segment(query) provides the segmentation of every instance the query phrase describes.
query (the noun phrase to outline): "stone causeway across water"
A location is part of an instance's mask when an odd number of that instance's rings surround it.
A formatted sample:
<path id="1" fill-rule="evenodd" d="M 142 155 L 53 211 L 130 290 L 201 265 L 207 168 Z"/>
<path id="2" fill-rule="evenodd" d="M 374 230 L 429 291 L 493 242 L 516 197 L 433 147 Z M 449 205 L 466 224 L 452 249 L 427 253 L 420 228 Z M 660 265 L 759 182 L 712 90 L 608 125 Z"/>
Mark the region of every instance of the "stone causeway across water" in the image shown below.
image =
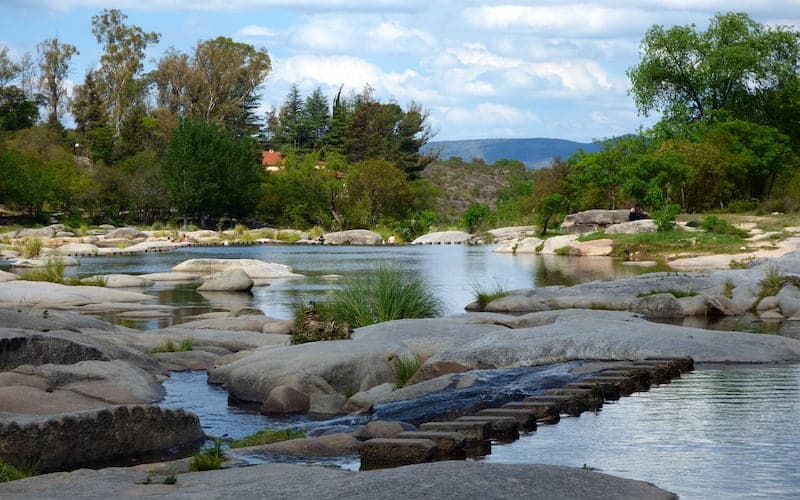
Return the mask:
<path id="1" fill-rule="evenodd" d="M 617 400 L 634 392 L 649 390 L 650 386 L 668 383 L 694 368 L 693 358 L 661 358 L 633 361 L 628 364 L 601 371 L 592 376 L 520 401 L 507 403 L 501 407 L 480 410 L 474 415 L 459 417 L 453 420 L 428 422 L 421 424 L 418 431 L 400 433 L 396 438 L 377 438 L 366 441 L 361 448 L 361 470 L 369 470 L 444 460 L 462 459 L 490 454 L 492 443 L 499 444 L 508 443 L 519 438 L 521 431 L 528 432 L 535 431 L 539 424 L 556 424 L 562 415 L 577 416 L 584 412 L 599 410 L 605 401 Z"/>

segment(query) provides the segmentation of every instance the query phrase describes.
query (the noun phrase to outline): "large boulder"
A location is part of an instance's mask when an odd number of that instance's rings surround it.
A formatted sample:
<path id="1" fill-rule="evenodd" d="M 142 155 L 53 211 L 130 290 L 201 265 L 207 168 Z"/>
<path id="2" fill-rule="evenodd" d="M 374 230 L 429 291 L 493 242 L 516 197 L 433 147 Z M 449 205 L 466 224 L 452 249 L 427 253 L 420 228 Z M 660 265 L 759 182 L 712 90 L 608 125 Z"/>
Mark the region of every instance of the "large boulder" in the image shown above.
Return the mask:
<path id="1" fill-rule="evenodd" d="M 657 232 L 658 227 L 655 221 L 651 219 L 642 219 L 640 220 L 632 221 L 609 225 L 604 230 L 606 234 L 635 234 L 649 232 Z"/>
<path id="2" fill-rule="evenodd" d="M 419 237 L 410 242 L 413 244 L 461 244 L 466 243 L 470 240 L 471 236 L 470 234 L 462 231 L 443 231 L 441 232 L 434 232 Z"/>
<path id="3" fill-rule="evenodd" d="M 8 414 L 0 416 L 0 457 L 14 463 L 35 463 L 40 471 L 45 472 L 74 467 L 104 460 L 117 460 L 146 453 L 158 452 L 195 445 L 206 439 L 196 415 L 180 410 L 163 409 L 156 406 L 117 406 L 68 414 L 26 417 Z"/>
<path id="4" fill-rule="evenodd" d="M 383 244 L 383 238 L 377 233 L 363 229 L 350 230 L 323 234 L 324 243 L 335 245 L 367 245 L 367 246 Z"/>
<path id="5" fill-rule="evenodd" d="M 608 226 L 629 221 L 629 210 L 625 209 L 619 210 L 608 210 L 595 209 L 567 215 L 560 227 L 561 231 L 577 233 L 593 232 L 604 229 Z"/>
<path id="6" fill-rule="evenodd" d="M 220 259 L 205 258 L 201 259 L 192 259 L 182 262 L 171 269 L 176 272 L 187 273 L 202 275 L 207 275 L 235 269 L 240 269 L 246 273 L 256 284 L 269 280 L 288 278 L 298 278 L 303 276 L 293 273 L 289 266 L 252 259 Z"/>
<path id="7" fill-rule="evenodd" d="M 41 268 L 45 267 L 50 263 L 57 263 L 64 266 L 77 266 L 81 264 L 76 258 L 69 256 L 64 256 L 55 255 L 39 258 L 32 258 L 28 259 L 24 258 L 14 259 L 11 262 L 11 266 L 15 268 Z"/>
<path id="8" fill-rule="evenodd" d="M 309 395 L 297 388 L 289 385 L 281 385 L 273 388 L 269 393 L 266 399 L 261 406 L 261 413 L 267 415 L 285 415 L 299 413 L 306 413 L 310 407 L 310 399 Z"/>
<path id="9" fill-rule="evenodd" d="M 363 341 L 342 340 L 310 343 L 266 349 L 257 349 L 248 355 L 231 363 L 216 367 L 209 373 L 209 381 L 224 384 L 233 398 L 244 401 L 264 402 L 274 387 L 282 385 L 305 387 L 309 376 L 319 376 L 341 393 L 362 390 L 387 382 L 394 381 L 397 357 L 408 358 L 414 356 L 408 349 L 395 342 Z"/>
<path id="10" fill-rule="evenodd" d="M 58 252 L 62 255 L 96 255 L 98 252 L 98 248 L 96 245 L 87 243 L 69 243 L 58 247 Z"/>
<path id="11" fill-rule="evenodd" d="M 124 274 L 110 274 L 106 275 L 100 275 L 87 278 L 81 281 L 91 281 L 99 279 L 104 279 L 105 287 L 110 288 L 146 288 L 154 285 L 154 281 L 140 276 Z"/>
<path id="12" fill-rule="evenodd" d="M 658 293 L 650 295 L 641 298 L 632 305 L 632 310 L 649 318 L 659 319 L 680 318 L 685 316 L 683 308 L 674 295 L 667 293 Z"/>
<path id="13" fill-rule="evenodd" d="M 571 244 L 569 248 L 569 254 L 579 256 L 609 256 L 613 251 L 613 240 L 609 239 L 599 239 L 590 241 L 580 242 L 578 241 Z"/>
<path id="14" fill-rule="evenodd" d="M 497 243 L 508 241 L 513 241 L 518 240 L 535 235 L 538 228 L 535 226 L 513 226 L 509 227 L 506 227 L 488 230 L 488 233 L 492 235 Z"/>
<path id="15" fill-rule="evenodd" d="M 147 237 L 145 233 L 134 227 L 120 227 L 106 234 L 106 239 L 115 239 L 119 238 L 131 240 L 138 239 L 143 239 Z"/>
<path id="16" fill-rule="evenodd" d="M 555 255 L 562 252 L 569 253 L 569 249 L 577 240 L 578 236 L 573 234 L 574 235 L 563 235 L 552 237 L 546 240 L 545 241 L 540 253 L 544 255 Z"/>
<path id="17" fill-rule="evenodd" d="M 103 306 L 115 303 L 142 303 L 152 301 L 152 296 L 138 293 L 92 286 L 68 286 L 55 283 L 18 280 L 0 283 L 0 307 L 18 308 L 20 307 L 46 309 L 85 309 L 91 305 Z M 114 308 L 109 306 L 109 311 Z"/>
<path id="18" fill-rule="evenodd" d="M 198 287 L 198 291 L 248 291 L 253 287 L 254 283 L 244 270 L 240 269 L 231 269 L 208 276 L 206 281 Z"/>
<path id="19" fill-rule="evenodd" d="M 543 247 L 544 241 L 536 237 L 524 237 L 520 239 L 507 240 L 498 245 L 494 252 L 498 253 L 521 254 L 534 254 L 539 252 Z"/>

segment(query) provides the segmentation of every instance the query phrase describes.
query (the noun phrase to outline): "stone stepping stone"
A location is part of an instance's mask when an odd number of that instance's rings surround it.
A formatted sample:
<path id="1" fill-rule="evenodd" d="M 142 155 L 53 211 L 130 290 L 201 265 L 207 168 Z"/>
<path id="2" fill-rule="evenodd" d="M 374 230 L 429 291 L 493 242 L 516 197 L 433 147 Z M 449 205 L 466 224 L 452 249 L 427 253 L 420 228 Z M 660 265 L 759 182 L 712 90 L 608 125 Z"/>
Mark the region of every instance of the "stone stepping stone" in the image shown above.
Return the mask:
<path id="1" fill-rule="evenodd" d="M 466 439 L 462 434 L 455 432 L 423 431 L 404 431 L 395 436 L 400 439 L 413 439 L 417 440 L 422 439 L 429 440 L 435 442 L 439 452 L 439 458 L 446 457 L 454 457 L 460 454 L 463 454 L 466 443 Z"/>
<path id="2" fill-rule="evenodd" d="M 515 409 L 524 409 L 532 412 L 534 415 L 538 423 L 556 423 L 560 418 L 560 407 L 558 403 L 552 402 L 517 401 L 505 404 L 502 408 Z"/>
<path id="3" fill-rule="evenodd" d="M 378 438 L 374 438 L 363 443 L 360 448 L 361 464 L 361 470 L 370 470 L 422 463 L 435 460 L 439 454 L 436 442 L 429 439 Z"/>
<path id="4" fill-rule="evenodd" d="M 477 414 L 479 415 L 458 417 L 455 421 L 459 422 L 489 422 L 491 425 L 491 434 L 492 438 L 503 441 L 512 441 L 519 438 L 519 431 L 522 426 L 518 420 L 512 416 L 484 414 Z"/>
<path id="5" fill-rule="evenodd" d="M 536 429 L 536 417 L 533 411 L 522 409 L 494 408 L 490 408 L 479 411 L 476 415 L 482 417 L 511 417 L 517 421 L 519 428 L 528 431 L 532 431 Z"/>
<path id="6" fill-rule="evenodd" d="M 485 441 L 490 439 L 492 430 L 490 422 L 428 422 L 420 425 L 420 431 L 459 432 L 466 438 L 468 447 L 480 446 Z"/>

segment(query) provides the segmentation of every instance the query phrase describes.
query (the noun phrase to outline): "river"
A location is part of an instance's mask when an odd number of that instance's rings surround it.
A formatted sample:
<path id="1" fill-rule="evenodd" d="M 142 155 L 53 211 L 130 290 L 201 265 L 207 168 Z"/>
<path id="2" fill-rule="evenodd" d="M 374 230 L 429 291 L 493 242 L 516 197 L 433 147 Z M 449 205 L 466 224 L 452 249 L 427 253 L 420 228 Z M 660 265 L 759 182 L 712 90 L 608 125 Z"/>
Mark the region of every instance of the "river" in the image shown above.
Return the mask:
<path id="1" fill-rule="evenodd" d="M 495 446 L 485 461 L 511 463 L 542 463 L 592 467 L 611 474 L 649 481 L 679 494 L 683 498 L 797 498 L 800 494 L 800 419 L 800 366 L 704 366 L 674 382 L 605 405 L 599 413 L 564 419 L 557 425 L 543 426 L 513 443 Z M 295 300 L 319 299 L 341 281 L 326 276 L 334 273 L 345 278 L 366 273 L 378 263 L 391 264 L 428 281 L 443 297 L 448 315 L 459 313 L 471 299 L 475 285 L 491 288 L 498 284 L 507 289 L 582 282 L 635 275 L 645 271 L 607 258 L 520 256 L 494 254 L 489 247 L 442 246 L 361 248 L 343 247 L 254 246 L 236 247 L 190 248 L 172 252 L 131 256 L 84 258 L 80 267 L 71 271 L 80 274 L 161 272 L 188 258 L 254 258 L 288 265 L 307 278 L 283 281 L 254 289 L 253 294 L 232 294 L 226 299 L 259 308 L 272 317 L 290 318 Z M 259 415 L 256 407 L 229 407 L 225 390 L 205 384 L 205 373 L 176 374 L 164 384 L 168 394 L 163 404 L 196 412 L 209 435 L 238 437 L 267 426 L 321 425 L 302 419 L 275 420 Z M 160 303 L 178 306 L 195 314 L 223 306 L 218 297 L 202 295 L 189 287 L 157 287 L 147 291 Z M 131 326 L 147 328 L 183 321 L 179 313 L 164 322 L 142 322 Z M 797 326 L 790 328 L 790 336 L 797 336 Z M 353 460 L 339 465 L 354 467 Z"/>

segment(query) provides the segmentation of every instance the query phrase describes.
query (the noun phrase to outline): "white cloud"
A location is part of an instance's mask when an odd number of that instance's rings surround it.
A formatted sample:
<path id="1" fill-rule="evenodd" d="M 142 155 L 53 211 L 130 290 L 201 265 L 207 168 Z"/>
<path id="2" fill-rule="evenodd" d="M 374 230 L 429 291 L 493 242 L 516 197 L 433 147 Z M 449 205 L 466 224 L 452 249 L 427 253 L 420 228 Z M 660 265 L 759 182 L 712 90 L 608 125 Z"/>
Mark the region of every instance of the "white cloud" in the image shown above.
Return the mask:
<path id="1" fill-rule="evenodd" d="M 275 36 L 277 34 L 275 32 L 263 26 L 255 25 L 248 25 L 241 28 L 235 33 L 234 37 L 245 38 L 267 38 Z"/>
<path id="2" fill-rule="evenodd" d="M 402 102 L 414 100 L 426 104 L 439 101 L 441 97 L 417 72 L 409 69 L 398 72 L 387 72 L 378 66 L 356 57 L 339 55 L 330 56 L 300 55 L 276 62 L 272 79 L 291 83 L 298 82 L 307 87 L 322 85 L 337 89 L 342 84 L 346 90 L 360 91 L 369 83 L 383 98 L 395 98 Z"/>
<path id="3" fill-rule="evenodd" d="M 374 28 L 368 31 L 368 35 L 374 42 L 400 48 L 405 44 L 428 46 L 435 42 L 435 38 L 428 33 L 418 29 L 407 28 L 395 21 L 384 21 Z"/>
<path id="4" fill-rule="evenodd" d="M 328 52 L 343 52 L 352 50 L 356 45 L 357 32 L 353 29 L 353 25 L 345 17 L 319 16 L 307 23 L 290 28 L 289 37 L 292 43 L 299 47 Z"/>
<path id="5" fill-rule="evenodd" d="M 401 0 L 374 0 L 367 2 L 360 0 L 116 0 L 113 4 L 113 8 L 132 10 L 150 10 L 154 11 L 177 10 L 223 11 L 278 7 L 283 7 L 303 9 L 315 9 L 319 11 L 355 10 L 364 11 L 397 11 L 406 12 L 412 10 L 412 6 L 408 2 Z M 28 3 L 32 6 L 40 6 L 59 11 L 66 11 L 76 8 L 109 8 L 109 0 L 33 0 Z"/>
<path id="6" fill-rule="evenodd" d="M 446 121 L 458 124 L 465 124 L 500 125 L 506 126 L 533 123 L 540 121 L 536 114 L 529 111 L 516 108 L 502 104 L 494 103 L 481 103 L 472 108 L 454 107 L 442 107 L 436 108 L 436 111 L 443 116 Z"/>

